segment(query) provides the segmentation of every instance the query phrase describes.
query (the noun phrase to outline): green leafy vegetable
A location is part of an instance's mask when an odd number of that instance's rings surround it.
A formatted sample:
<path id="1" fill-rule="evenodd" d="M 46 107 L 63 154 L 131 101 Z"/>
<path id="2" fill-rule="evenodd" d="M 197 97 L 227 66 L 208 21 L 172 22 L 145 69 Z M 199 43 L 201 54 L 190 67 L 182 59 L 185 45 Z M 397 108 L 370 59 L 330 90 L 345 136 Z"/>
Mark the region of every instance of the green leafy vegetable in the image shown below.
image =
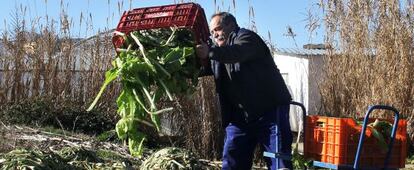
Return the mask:
<path id="1" fill-rule="evenodd" d="M 374 122 L 369 124 L 368 126 L 370 129 L 372 133 L 372 134 L 377 140 L 381 150 L 381 152 L 386 153 L 388 150 L 388 143 L 390 139 L 392 128 L 392 124 L 386 121 L 381 121 L 377 119 Z"/>
<path id="2" fill-rule="evenodd" d="M 158 29 L 134 31 L 127 35 L 121 35 L 125 39 L 125 43 L 121 49 L 116 49 L 119 53 L 112 63 L 113 68 L 105 73 L 105 80 L 98 94 L 88 109 L 88 111 L 93 109 L 106 88 L 109 84 L 118 78 L 121 84 L 122 88 L 121 92 L 117 99 L 116 103 L 118 107 L 117 111 L 121 118 L 116 125 L 116 131 L 120 139 L 127 140 L 129 145 L 129 149 L 132 155 L 139 156 L 142 151 L 143 142 L 145 141 L 145 135 L 137 130 L 138 123 L 150 119 L 157 131 L 160 131 L 160 121 L 159 114 L 167 111 L 171 111 L 174 108 L 160 108 L 156 105 L 164 95 L 172 102 L 174 94 L 189 94 L 193 93 L 198 82 L 199 67 L 197 65 L 192 34 L 189 30 L 172 28 L 170 29 Z"/>

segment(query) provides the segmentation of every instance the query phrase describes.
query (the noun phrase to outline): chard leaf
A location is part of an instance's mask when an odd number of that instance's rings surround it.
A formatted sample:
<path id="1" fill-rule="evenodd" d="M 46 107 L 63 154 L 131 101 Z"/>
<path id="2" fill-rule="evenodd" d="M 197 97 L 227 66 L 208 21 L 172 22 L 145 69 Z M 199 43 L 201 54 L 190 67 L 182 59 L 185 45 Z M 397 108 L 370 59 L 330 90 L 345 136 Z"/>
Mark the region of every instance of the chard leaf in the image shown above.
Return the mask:
<path id="1" fill-rule="evenodd" d="M 160 118 L 158 114 L 152 114 L 150 115 L 151 119 L 151 120 L 154 124 L 156 128 L 157 132 L 160 132 Z"/>
<path id="2" fill-rule="evenodd" d="M 105 73 L 105 79 L 104 83 L 101 88 L 96 97 L 92 103 L 87 110 L 88 111 L 92 110 L 98 101 L 104 91 L 109 83 L 116 79 L 119 74 L 119 69 L 115 69 L 115 68 L 110 70 Z"/>
<path id="3" fill-rule="evenodd" d="M 173 62 L 180 59 L 182 56 L 182 50 L 178 47 L 174 48 L 172 48 L 164 58 L 164 63 L 168 63 Z"/>
<path id="4" fill-rule="evenodd" d="M 116 131 L 119 138 L 123 140 L 126 139 L 129 128 L 129 122 L 128 124 L 129 119 L 125 118 L 123 118 L 119 120 L 116 125 Z"/>
<path id="5" fill-rule="evenodd" d="M 372 133 L 372 134 L 377 140 L 380 148 L 383 153 L 386 153 L 388 149 L 388 145 L 385 140 L 383 135 L 376 129 L 372 127 L 369 127 Z"/>
<path id="6" fill-rule="evenodd" d="M 141 157 L 142 155 L 143 148 L 143 144 L 145 140 L 146 139 L 144 134 L 135 130 L 133 131 L 131 131 L 130 137 L 128 141 L 129 148 L 130 154 L 134 156 Z"/>

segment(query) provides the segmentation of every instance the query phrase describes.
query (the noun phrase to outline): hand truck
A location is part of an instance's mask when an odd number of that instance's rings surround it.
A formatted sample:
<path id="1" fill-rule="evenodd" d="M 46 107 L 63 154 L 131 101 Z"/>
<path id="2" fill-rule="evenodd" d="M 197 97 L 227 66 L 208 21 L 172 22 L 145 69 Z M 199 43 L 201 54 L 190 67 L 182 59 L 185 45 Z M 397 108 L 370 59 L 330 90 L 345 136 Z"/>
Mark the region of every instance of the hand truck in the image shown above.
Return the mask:
<path id="1" fill-rule="evenodd" d="M 292 155 L 291 153 L 287 154 L 281 153 L 279 151 L 279 143 L 278 139 L 281 139 L 277 137 L 281 135 L 279 131 L 278 132 L 279 119 L 279 115 L 277 115 L 277 120 L 276 122 L 277 126 L 275 126 L 276 134 L 276 148 L 274 153 L 272 152 L 265 152 L 264 151 L 263 156 L 268 157 L 274 159 L 276 159 L 276 169 L 279 169 L 279 159 L 286 160 L 290 160 L 292 159 Z M 290 105 L 295 105 L 300 107 L 302 111 L 303 117 L 303 127 L 304 127 L 307 127 L 305 126 L 306 122 L 306 110 L 303 104 L 302 104 L 298 102 L 292 101 L 291 100 Z M 298 140 L 301 135 L 301 132 L 304 136 L 304 128 L 302 130 L 302 132 L 298 131 Z"/>

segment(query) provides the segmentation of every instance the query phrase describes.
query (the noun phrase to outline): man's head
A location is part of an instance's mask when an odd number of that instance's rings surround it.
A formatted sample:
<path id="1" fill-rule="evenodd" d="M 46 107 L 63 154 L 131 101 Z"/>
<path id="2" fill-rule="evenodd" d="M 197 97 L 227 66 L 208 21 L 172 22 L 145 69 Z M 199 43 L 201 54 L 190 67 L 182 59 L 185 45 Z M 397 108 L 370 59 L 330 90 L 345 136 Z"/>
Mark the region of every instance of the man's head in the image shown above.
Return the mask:
<path id="1" fill-rule="evenodd" d="M 233 31 L 238 28 L 238 25 L 236 20 L 234 16 L 227 12 L 222 12 L 212 15 L 210 22 L 210 29 L 214 42 L 219 46 L 223 46 L 225 45 L 228 38 L 228 35 Z"/>

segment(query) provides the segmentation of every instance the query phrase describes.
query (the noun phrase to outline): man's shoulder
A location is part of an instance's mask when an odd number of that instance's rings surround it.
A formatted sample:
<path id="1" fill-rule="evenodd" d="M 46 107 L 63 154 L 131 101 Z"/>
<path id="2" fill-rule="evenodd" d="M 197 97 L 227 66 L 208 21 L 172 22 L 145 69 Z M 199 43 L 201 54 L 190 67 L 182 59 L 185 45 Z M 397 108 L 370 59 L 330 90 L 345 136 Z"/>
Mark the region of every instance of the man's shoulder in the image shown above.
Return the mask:
<path id="1" fill-rule="evenodd" d="M 240 28 L 238 31 L 237 35 L 238 37 L 245 36 L 259 38 L 260 40 L 260 36 L 255 32 L 251 30 L 244 28 Z"/>
<path id="2" fill-rule="evenodd" d="M 240 28 L 238 31 L 238 33 L 239 35 L 244 34 L 256 34 L 256 33 L 248 29 L 244 28 Z"/>
<path id="3" fill-rule="evenodd" d="M 241 38 L 242 37 L 247 38 L 247 37 L 255 39 L 255 41 L 259 41 L 262 40 L 260 36 L 255 32 L 251 30 L 245 28 L 241 28 L 238 30 L 237 37 Z"/>

